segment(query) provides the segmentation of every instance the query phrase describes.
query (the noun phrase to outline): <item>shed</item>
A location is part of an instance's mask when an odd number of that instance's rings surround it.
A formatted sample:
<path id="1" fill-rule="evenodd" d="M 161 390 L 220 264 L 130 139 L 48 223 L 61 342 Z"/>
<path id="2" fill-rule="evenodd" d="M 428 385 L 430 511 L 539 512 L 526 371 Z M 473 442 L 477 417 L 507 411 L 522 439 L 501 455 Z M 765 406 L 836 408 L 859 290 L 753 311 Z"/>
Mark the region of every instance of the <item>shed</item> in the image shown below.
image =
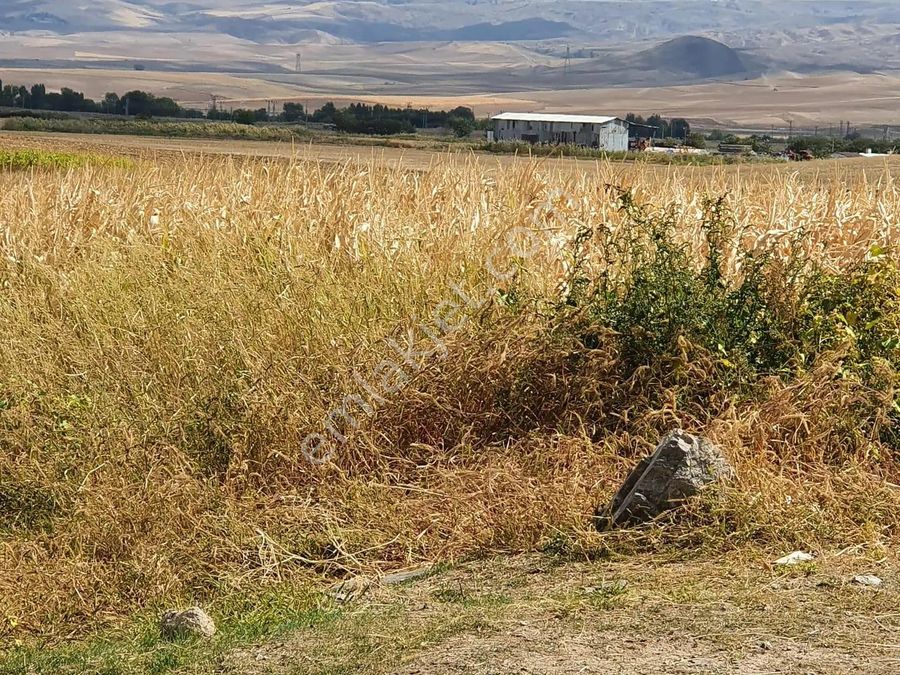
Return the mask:
<path id="1" fill-rule="evenodd" d="M 497 141 L 515 141 L 535 143 L 579 145 L 614 152 L 624 152 L 628 150 L 628 122 L 620 118 L 612 116 L 580 115 L 537 113 L 518 113 L 508 112 L 493 116 L 494 136 Z"/>

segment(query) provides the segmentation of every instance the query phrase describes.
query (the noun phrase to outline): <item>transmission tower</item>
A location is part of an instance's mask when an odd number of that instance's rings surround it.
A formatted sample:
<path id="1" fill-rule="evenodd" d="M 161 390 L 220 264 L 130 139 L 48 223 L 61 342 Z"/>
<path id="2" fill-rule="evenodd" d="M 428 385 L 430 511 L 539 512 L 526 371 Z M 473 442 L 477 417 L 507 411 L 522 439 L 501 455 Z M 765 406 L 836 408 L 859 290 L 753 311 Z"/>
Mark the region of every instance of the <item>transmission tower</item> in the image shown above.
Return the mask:
<path id="1" fill-rule="evenodd" d="M 301 54 L 297 52 L 296 57 L 295 70 L 298 74 L 302 71 L 302 61 Z"/>
<path id="2" fill-rule="evenodd" d="M 213 94 L 210 94 L 211 103 L 210 106 L 210 111 L 214 112 L 218 112 L 218 102 L 224 100 L 224 96 L 217 95 Z"/>
<path id="3" fill-rule="evenodd" d="M 568 75 L 570 70 L 571 64 L 571 54 L 570 47 L 568 44 L 566 47 L 566 54 L 564 64 L 564 75 Z"/>

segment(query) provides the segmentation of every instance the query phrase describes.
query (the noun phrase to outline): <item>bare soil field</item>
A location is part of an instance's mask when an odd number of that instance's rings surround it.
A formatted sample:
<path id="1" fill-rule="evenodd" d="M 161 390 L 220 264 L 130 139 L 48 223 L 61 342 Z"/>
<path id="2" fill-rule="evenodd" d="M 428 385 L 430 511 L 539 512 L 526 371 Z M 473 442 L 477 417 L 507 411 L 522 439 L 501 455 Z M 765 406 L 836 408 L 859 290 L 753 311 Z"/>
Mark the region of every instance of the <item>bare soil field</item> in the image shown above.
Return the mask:
<path id="1" fill-rule="evenodd" d="M 169 96 L 184 104 L 205 109 L 212 93 L 226 98 L 226 107 L 264 107 L 267 100 L 296 101 L 315 108 L 328 101 L 344 104 L 357 101 L 393 105 L 427 106 L 445 110 L 461 105 L 474 107 L 479 117 L 503 111 L 605 112 L 622 115 L 631 112 L 685 117 L 696 122 L 728 126 L 785 127 L 793 120 L 795 128 L 820 126 L 823 131 L 848 119 L 855 125 L 897 125 L 897 111 L 900 100 L 900 77 L 896 73 L 804 75 L 784 73 L 751 80 L 663 87 L 601 87 L 532 91 L 500 91 L 490 86 L 499 76 L 486 74 L 481 90 L 454 91 L 453 87 L 444 87 L 441 94 L 427 89 L 428 75 L 418 74 L 399 82 L 341 71 L 282 76 L 250 75 L 202 73 L 139 72 L 105 69 L 70 69 L 50 70 L 0 67 L 0 78 L 7 82 L 25 84 L 44 82 L 51 88 L 70 86 L 98 99 L 107 91 L 145 88 L 160 96 Z"/>
<path id="2" fill-rule="evenodd" d="M 402 675 L 450 675 L 459 673 L 559 675 L 581 673 L 658 675 L 794 673 L 818 674 L 849 673 L 885 674 L 900 668 L 900 615 L 895 611 L 900 598 L 895 585 L 877 591 L 851 583 L 855 566 L 866 565 L 895 574 L 897 561 L 864 562 L 844 555 L 798 569 L 780 570 L 761 560 L 648 563 L 640 560 L 561 564 L 549 555 L 527 555 L 465 564 L 422 581 L 396 586 L 379 585 L 376 580 L 350 599 L 335 623 L 302 630 L 286 639 L 224 654 L 218 672 L 232 675 L 345 672 L 361 671 Z"/>

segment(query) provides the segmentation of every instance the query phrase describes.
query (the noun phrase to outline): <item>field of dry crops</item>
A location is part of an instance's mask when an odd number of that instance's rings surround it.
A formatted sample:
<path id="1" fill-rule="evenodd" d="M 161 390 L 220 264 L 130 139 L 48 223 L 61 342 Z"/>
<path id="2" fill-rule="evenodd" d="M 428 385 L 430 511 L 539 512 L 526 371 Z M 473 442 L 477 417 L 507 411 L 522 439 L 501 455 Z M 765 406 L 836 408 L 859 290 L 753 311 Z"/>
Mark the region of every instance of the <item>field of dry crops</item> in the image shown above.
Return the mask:
<path id="1" fill-rule="evenodd" d="M 136 154 L 131 161 L 0 170 L 0 638 L 22 640 L 72 638 L 162 605 L 211 599 L 273 584 L 322 584 L 353 574 L 497 553 L 545 550 L 579 559 L 640 553 L 709 560 L 727 554 L 767 556 L 799 548 L 816 551 L 852 550 L 867 561 L 890 559 L 900 530 L 898 275 L 893 263 L 900 219 L 900 189 L 890 166 L 818 164 L 802 168 L 648 168 L 611 164 L 487 163 L 472 156 L 435 155 L 426 169 L 364 161 Z M 634 531 L 598 534 L 590 515 L 661 435 L 676 426 L 709 435 L 734 459 L 738 478 L 667 521 Z M 719 277 L 707 284 L 712 258 Z"/>

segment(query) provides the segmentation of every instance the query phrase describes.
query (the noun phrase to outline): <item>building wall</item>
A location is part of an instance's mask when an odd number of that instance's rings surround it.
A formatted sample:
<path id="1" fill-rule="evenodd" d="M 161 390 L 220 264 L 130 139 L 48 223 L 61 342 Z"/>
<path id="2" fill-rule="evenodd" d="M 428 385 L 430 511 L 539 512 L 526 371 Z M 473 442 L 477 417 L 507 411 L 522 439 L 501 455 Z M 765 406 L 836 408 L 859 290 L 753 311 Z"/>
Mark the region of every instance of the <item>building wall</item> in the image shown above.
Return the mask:
<path id="1" fill-rule="evenodd" d="M 589 124 L 562 122 L 534 122 L 518 120 L 495 120 L 495 138 L 499 141 L 521 141 L 534 143 L 571 144 L 594 147 L 612 152 L 623 152 L 628 150 L 628 126 L 626 122 L 615 120 L 602 124 Z"/>

